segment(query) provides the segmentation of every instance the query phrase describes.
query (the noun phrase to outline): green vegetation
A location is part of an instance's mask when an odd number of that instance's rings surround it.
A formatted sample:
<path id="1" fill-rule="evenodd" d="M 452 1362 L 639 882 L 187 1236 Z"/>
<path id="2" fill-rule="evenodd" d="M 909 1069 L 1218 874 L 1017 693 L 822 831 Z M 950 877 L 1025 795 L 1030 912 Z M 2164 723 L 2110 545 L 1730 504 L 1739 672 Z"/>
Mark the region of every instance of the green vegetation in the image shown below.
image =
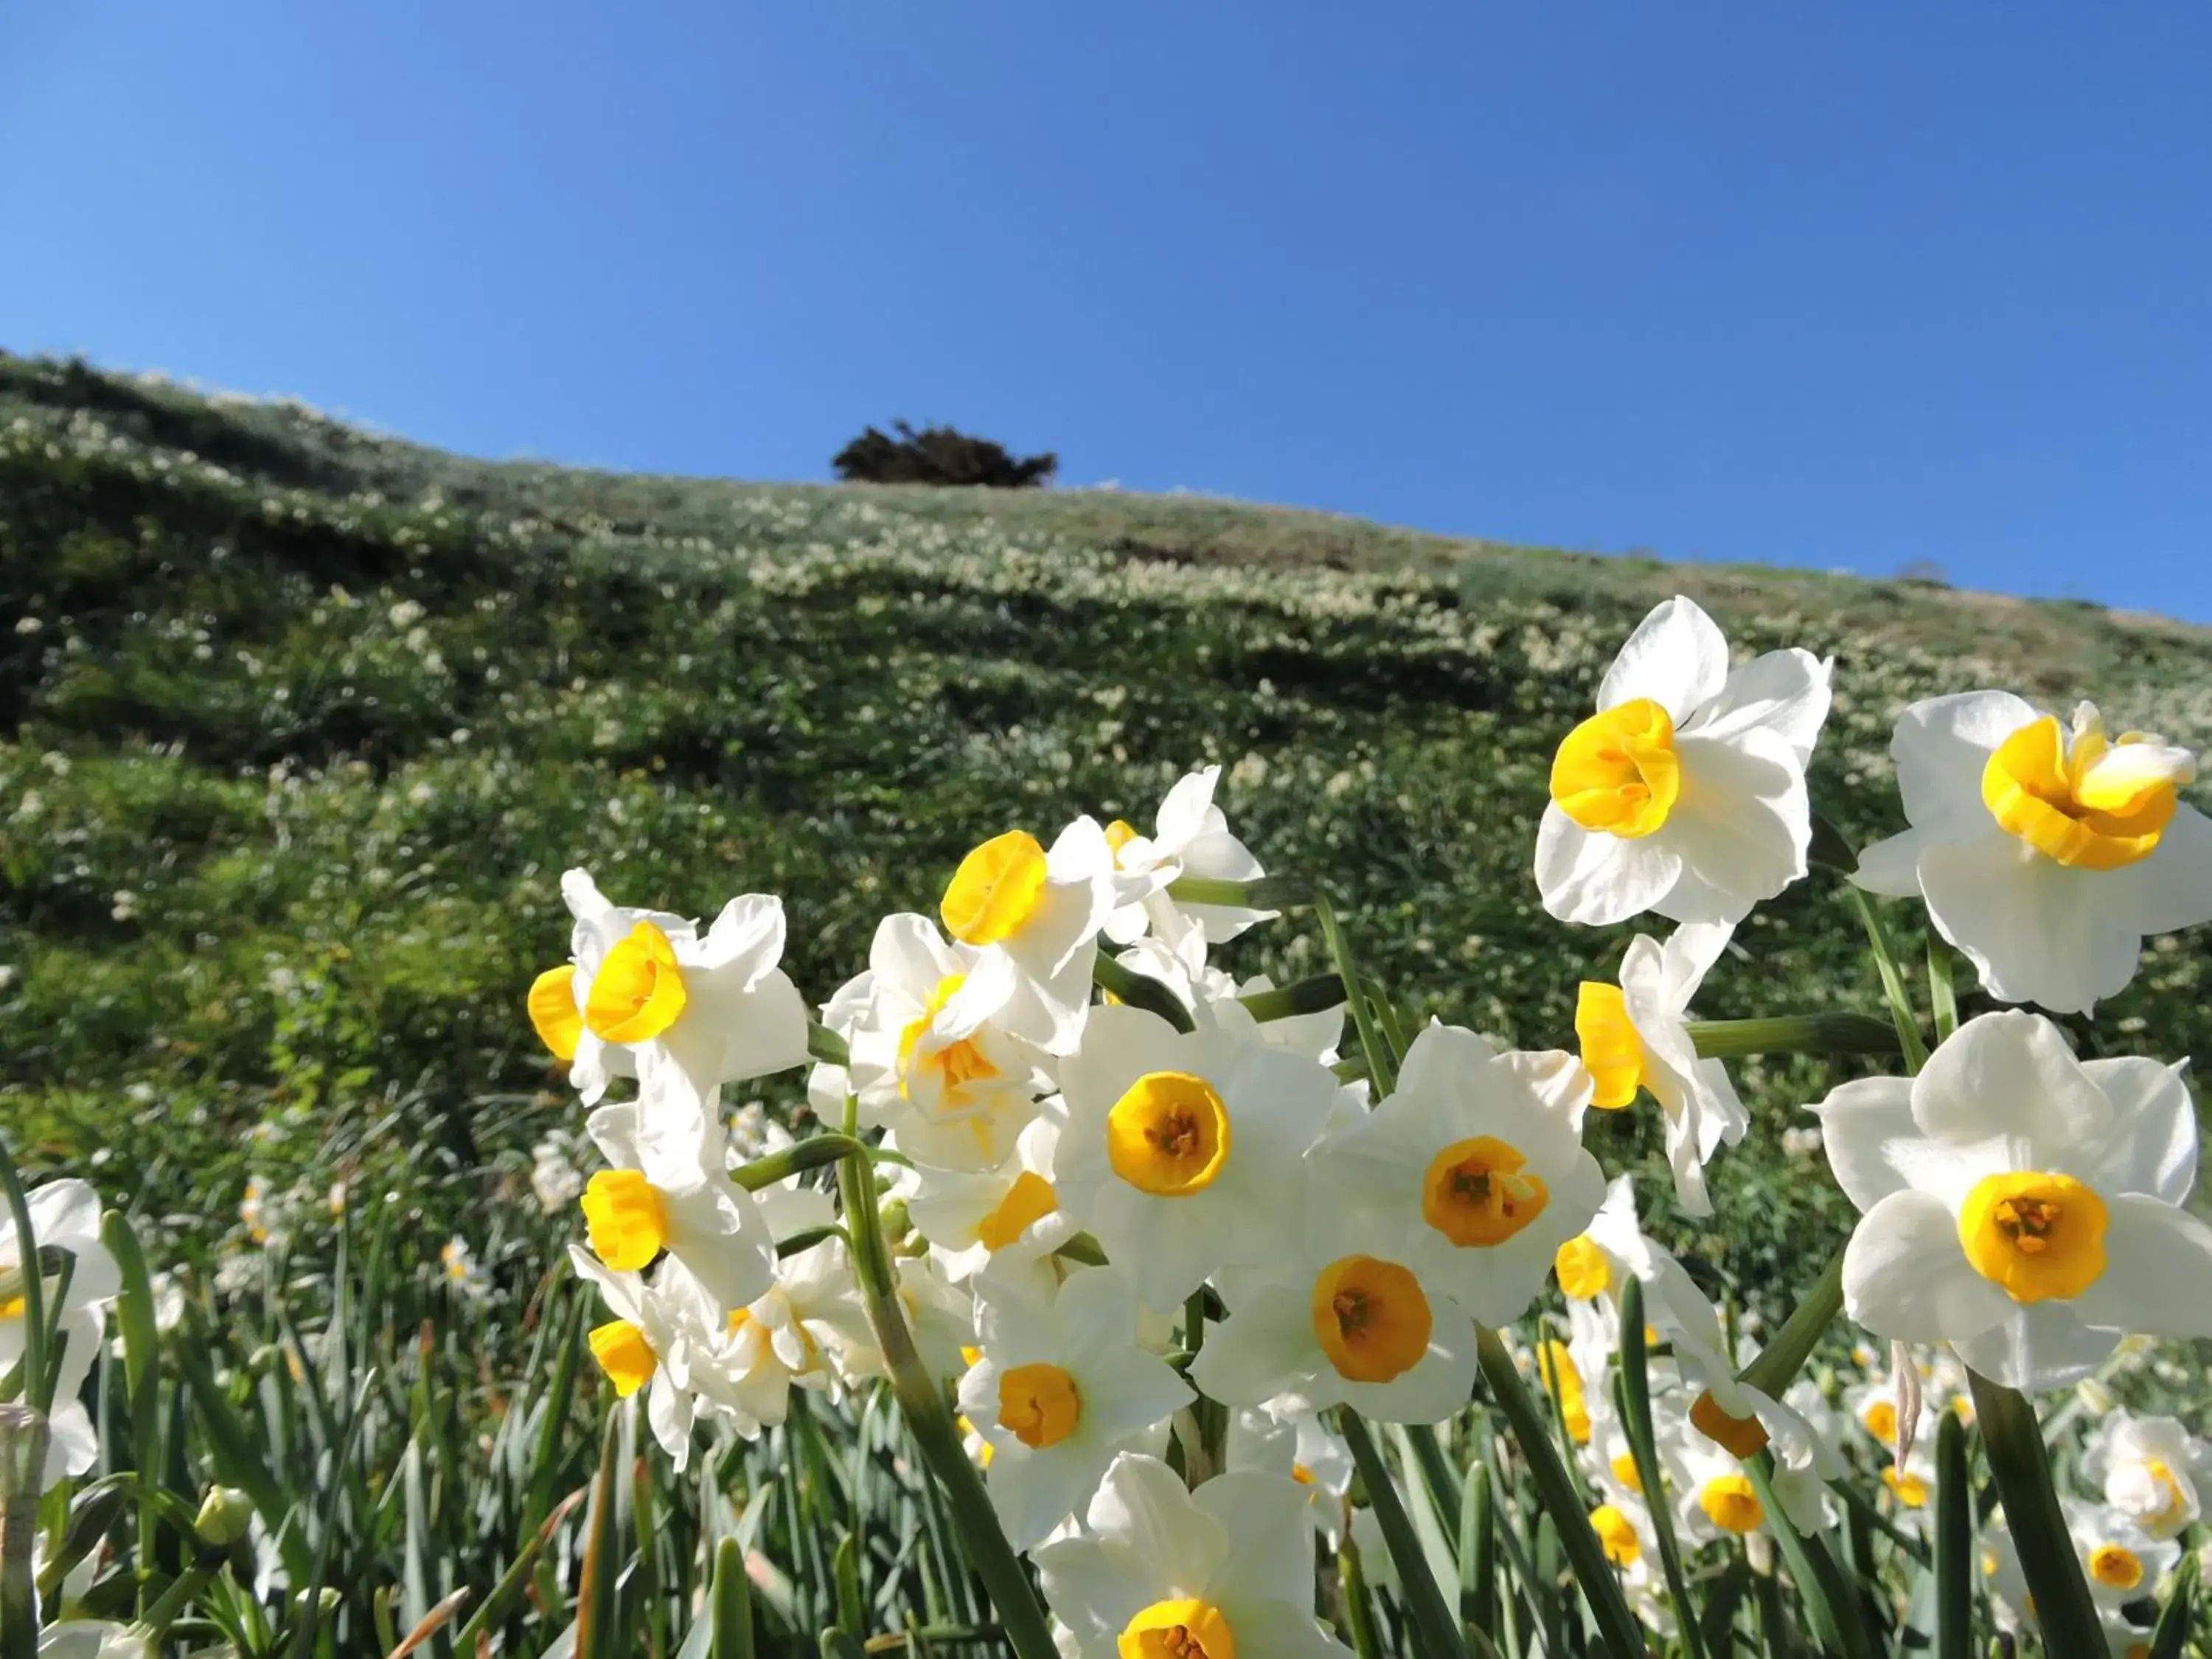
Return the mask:
<path id="1" fill-rule="evenodd" d="M 704 914 L 741 890 L 785 894 L 794 925 L 787 965 L 817 1000 L 860 965 L 877 916 L 927 908 L 964 848 L 1005 826 L 1049 831 L 1080 810 L 1140 820 L 1185 766 L 1218 759 L 1231 821 L 1276 870 L 1329 873 L 1373 970 L 1401 1001 L 1531 1045 L 1569 1043 L 1575 981 L 1612 971 L 1621 939 L 1559 928 L 1540 913 L 1527 866 L 1550 752 L 1620 638 L 1653 599 L 1679 587 L 1712 607 L 1741 650 L 1802 642 L 1839 656 L 1838 708 L 1815 767 L 1815 795 L 1856 842 L 1893 823 L 1883 750 L 1894 708 L 1929 690 L 2006 684 L 2059 702 L 2091 693 L 2120 720 L 2212 744 L 2212 636 L 2171 623 L 1804 573 L 1695 568 L 1455 542 L 1305 514 L 1108 494 L 738 485 L 478 463 L 350 430 L 293 406 L 202 397 L 80 368 L 0 357 L 0 1111 L 34 1168 L 88 1173 L 199 1243 L 254 1176 L 308 1213 L 334 1179 L 403 1190 L 434 1231 L 469 1230 L 489 1182 L 518 1191 L 532 1143 L 580 1120 L 520 1015 L 529 976 L 564 951 L 558 872 L 583 862 L 617 896 Z M 1791 1181 L 1776 1132 L 1729 1155 L 1704 1248 L 1745 1284 L 1802 1283 L 1844 1234 L 1832 1183 Z M 1701 1003 L 1713 1017 L 1809 1007 L 1866 980 L 1849 909 L 1816 878 L 1753 919 L 1757 968 L 1723 963 Z M 2204 1048 L 2200 947 L 2167 937 L 2145 975 L 2099 1023 L 2151 1053 Z M 1805 1061 L 1741 1067 L 1746 1096 L 1776 1129 L 1828 1073 Z M 1290 977 L 1320 966 L 1297 933 L 1262 930 L 1231 961 Z M 1597 1128 L 1608 1167 L 1632 1158 L 1638 1124 Z"/>

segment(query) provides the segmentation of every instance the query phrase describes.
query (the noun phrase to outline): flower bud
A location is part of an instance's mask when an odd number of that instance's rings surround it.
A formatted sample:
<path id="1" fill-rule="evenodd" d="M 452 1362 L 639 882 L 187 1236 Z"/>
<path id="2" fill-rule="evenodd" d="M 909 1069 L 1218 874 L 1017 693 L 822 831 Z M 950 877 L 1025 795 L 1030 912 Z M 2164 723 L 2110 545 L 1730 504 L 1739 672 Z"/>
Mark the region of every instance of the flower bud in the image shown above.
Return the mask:
<path id="1" fill-rule="evenodd" d="M 2082 1379 L 2075 1385 L 2075 1393 L 2083 1410 L 2094 1417 L 2105 1417 L 2114 1409 L 2118 1402 L 2111 1389 L 2095 1376 Z"/>
<path id="2" fill-rule="evenodd" d="M 204 1543 L 214 1548 L 227 1548 L 247 1535 L 253 1510 L 250 1498 L 240 1490 L 216 1486 L 209 1489 L 195 1517 L 194 1528 Z"/>

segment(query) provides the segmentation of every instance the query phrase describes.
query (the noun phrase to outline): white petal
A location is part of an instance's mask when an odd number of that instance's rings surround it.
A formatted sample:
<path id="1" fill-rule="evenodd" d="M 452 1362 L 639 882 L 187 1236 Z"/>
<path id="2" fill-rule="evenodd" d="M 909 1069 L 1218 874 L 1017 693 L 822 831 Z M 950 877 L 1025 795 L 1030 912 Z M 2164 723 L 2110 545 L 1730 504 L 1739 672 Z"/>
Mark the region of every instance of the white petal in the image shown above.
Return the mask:
<path id="1" fill-rule="evenodd" d="M 2116 906 L 2124 911 L 2129 926 L 2142 934 L 2161 933 L 2212 921 L 2212 820 L 2183 802 L 2166 827 L 2154 852 L 2148 857 L 2108 875 Z"/>
<path id="2" fill-rule="evenodd" d="M 1206 830 L 1220 769 L 1218 764 L 1200 768 L 1178 780 L 1164 799 L 1156 817 L 1157 835 L 1155 840 L 1169 856 L 1177 856 Z"/>
<path id="3" fill-rule="evenodd" d="M 1725 739 L 1757 726 L 1775 732 L 1791 745 L 1802 765 L 1808 759 L 1831 708 L 1831 665 L 1802 648 L 1766 653 L 1730 673 L 1719 693 L 1698 712 L 1692 728 L 1700 734 Z"/>
<path id="4" fill-rule="evenodd" d="M 1138 1559 L 1154 1567 L 1168 1583 L 1193 1585 L 1205 1583 L 1229 1553 L 1231 1542 L 1218 1521 L 1194 1503 L 1182 1480 L 1156 1458 L 1123 1454 L 1115 1460 L 1088 1509 L 1086 1518 L 1091 1529 L 1105 1539 L 1125 1544 Z"/>
<path id="5" fill-rule="evenodd" d="M 1914 1118 L 1928 1135 L 1958 1145 L 2002 1136 L 2009 1145 L 2014 1169 L 2085 1168 L 2085 1156 L 2112 1127 L 2112 1105 L 2082 1068 L 2057 1027 L 2045 1018 L 2014 1010 L 1984 1014 L 1967 1022 L 1936 1049 L 1912 1085 Z"/>
<path id="6" fill-rule="evenodd" d="M 1973 1370 L 2008 1387 L 2032 1392 L 2069 1385 L 2097 1370 L 2118 1345 L 2119 1333 L 2086 1327 L 2067 1303 L 2046 1303 L 2014 1305 L 2006 1320 L 1978 1335 L 1955 1344 L 1960 1358 Z"/>
<path id="7" fill-rule="evenodd" d="M 1261 1405 L 1282 1394 L 1305 1391 L 1328 1364 L 1315 1334 L 1306 1293 L 1285 1285 L 1266 1287 L 1231 1310 L 1229 1319 L 1208 1334 L 1204 1347 L 1191 1365 L 1191 1378 L 1206 1395 L 1229 1405 Z"/>
<path id="8" fill-rule="evenodd" d="M 1693 601 L 1679 594 L 1655 607 L 1627 640 L 1601 683 L 1596 704 L 1601 712 L 1642 697 L 1659 703 L 1679 726 L 1702 704 L 1721 692 L 1729 677 L 1729 658 L 1726 641 L 1716 623 Z"/>
<path id="9" fill-rule="evenodd" d="M 1906 1078 L 1882 1076 L 1851 1080 L 1839 1085 L 1814 1108 L 1821 1121 L 1822 1146 L 1838 1185 L 1862 1213 L 1893 1194 L 1916 1187 L 1911 1175 L 1916 1157 L 1929 1150 L 1925 1134 L 1912 1115 L 1912 1081 Z"/>
<path id="10" fill-rule="evenodd" d="M 901 912 L 882 919 L 871 943 L 870 969 L 880 984 L 890 986 L 915 1002 L 926 1001 L 943 976 L 957 970 L 956 957 L 933 923 L 925 915 Z"/>
<path id="11" fill-rule="evenodd" d="M 2197 1168 L 2199 1134 L 2194 1104 L 2183 1075 L 2186 1062 L 2171 1067 L 2144 1057 L 2122 1057 L 2083 1062 L 2084 1074 L 2113 1104 L 2113 1121 L 2104 1139 L 2091 1184 L 2102 1193 L 2144 1193 L 2174 1205 L 2185 1201 L 2193 1186 Z"/>
<path id="12" fill-rule="evenodd" d="M 1773 733 L 1754 729 L 1729 742 L 1685 736 L 1675 745 L 1682 772 L 1681 793 L 1657 838 L 1685 860 L 1683 877 L 1653 908 L 1684 922 L 1737 922 L 1758 902 L 1771 899 L 1806 872 L 1810 838 L 1810 810 L 1803 772 L 1786 742 Z"/>
<path id="13" fill-rule="evenodd" d="M 1556 803 L 1547 805 L 1540 823 L 1535 857 L 1536 879 L 1547 912 L 1560 921 L 1586 925 L 1606 925 L 1627 920 L 1655 906 L 1677 883 L 1684 868 L 1681 856 L 1662 843 L 1660 836 L 1628 839 L 1585 830 L 1573 823 Z"/>
<path id="14" fill-rule="evenodd" d="M 986 1477 L 986 1487 L 1010 1542 L 1018 1552 L 1033 1549 L 1083 1506 L 1096 1486 L 1104 1458 L 1073 1438 L 1049 1448 L 1034 1450 L 1017 1442 L 999 1443 Z"/>
<path id="15" fill-rule="evenodd" d="M 1990 753 L 2013 732 L 2038 718 L 2036 709 L 2021 699 L 2007 692 L 1982 691 L 1933 698 L 1912 704 L 1899 717 L 1890 744 L 1907 820 L 1914 826 L 1948 834 L 1955 829 L 1984 827 L 1991 822 L 1981 793 L 1982 777 Z"/>
<path id="16" fill-rule="evenodd" d="M 1302 1601 L 1270 1602 L 1249 1611 L 1241 1611 L 1232 1624 L 1239 1642 L 1239 1651 L 1265 1656 L 1267 1659 L 1352 1659 L 1352 1652 L 1321 1626 Z"/>
<path id="17" fill-rule="evenodd" d="M 2098 884 L 2107 873 L 2067 869 L 1999 830 L 1967 841 L 1930 845 L 1923 852 L 1918 866 L 1923 892 L 1938 931 L 1974 962 L 1985 988 L 2002 1001 L 2037 1003 L 2054 1012 L 2087 1012 L 2097 1001 L 2123 991 L 2136 973 L 2141 934 L 2106 903 Z"/>
<path id="18" fill-rule="evenodd" d="M 695 949 L 694 959 L 701 968 L 737 972 L 741 983 L 749 990 L 780 960 L 786 938 L 785 916 L 781 899 L 763 895 L 747 895 L 730 899 Z"/>
<path id="19" fill-rule="evenodd" d="M 1159 1564 L 1138 1556 L 1121 1542 L 1079 1535 L 1045 1543 L 1030 1553 L 1053 1613 L 1075 1634 L 1084 1653 L 1114 1654 L 1116 1638 L 1131 1618 L 1160 1596 Z"/>
<path id="20" fill-rule="evenodd" d="M 2174 1206 L 2148 1196 L 2124 1194 L 2107 1199 L 2106 1268 L 2093 1285 L 2069 1304 L 2083 1323 L 2132 1334 L 2212 1338 L 2212 1227 Z"/>
<path id="21" fill-rule="evenodd" d="M 1733 935 L 1733 927 L 1724 922 L 1691 923 L 1675 928 L 1661 951 L 1660 993 L 1671 1013 L 1683 1014 L 1707 975 L 1723 956 Z"/>
<path id="22" fill-rule="evenodd" d="M 1303 1607 L 1311 1603 L 1314 1547 L 1304 1490 L 1287 1475 L 1253 1470 L 1225 1472 L 1200 1486 L 1194 1495 L 1196 1504 L 1219 1522 L 1231 1547 L 1206 1583 L 1204 1595 L 1226 1609 L 1279 1602 Z M 1237 1627 L 1240 1652 L 1249 1637 Z"/>
<path id="23" fill-rule="evenodd" d="M 2014 1305 L 2002 1290 L 1977 1273 L 1965 1257 L 1953 1213 L 1940 1200 L 1923 1194 L 1906 1190 L 1886 1196 L 1863 1216 L 1845 1249 L 1843 1279 L 1845 1309 L 1853 1320 L 1876 1334 L 1909 1341 L 1960 1341 L 1978 1334 L 2006 1318 Z"/>
<path id="24" fill-rule="evenodd" d="M 1927 831 L 1910 829 L 1864 848 L 1849 879 L 1866 891 L 1890 897 L 1917 898 L 1922 896 L 1918 865 L 1922 850 L 1929 843 Z"/>

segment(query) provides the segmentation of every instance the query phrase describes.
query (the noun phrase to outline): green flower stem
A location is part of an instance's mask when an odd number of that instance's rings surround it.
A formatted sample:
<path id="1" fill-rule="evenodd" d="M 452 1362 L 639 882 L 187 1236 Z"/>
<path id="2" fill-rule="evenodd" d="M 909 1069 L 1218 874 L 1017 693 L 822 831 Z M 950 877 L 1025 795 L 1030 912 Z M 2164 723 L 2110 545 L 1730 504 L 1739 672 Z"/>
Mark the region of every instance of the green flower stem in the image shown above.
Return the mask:
<path id="1" fill-rule="evenodd" d="M 1774 1336 L 1740 1374 L 1738 1381 L 1778 1401 L 1802 1370 L 1824 1334 L 1843 1310 L 1843 1255 L 1840 1250 Z"/>
<path id="2" fill-rule="evenodd" d="M 1630 1275 L 1620 1297 L 1620 1370 L 1616 1381 L 1621 1413 L 1641 1492 L 1648 1496 L 1647 1507 L 1686 1659 L 1706 1659 L 1697 1609 L 1690 1596 L 1659 1459 L 1650 1390 L 1642 1282 Z"/>
<path id="3" fill-rule="evenodd" d="M 1690 1022 L 1686 1028 L 1701 1059 L 1766 1054 L 1895 1054 L 1900 1051 L 1897 1031 L 1893 1023 L 1862 1014 L 1841 1012 L 1796 1016 Z"/>
<path id="4" fill-rule="evenodd" d="M 37 1516 L 49 1433 L 43 1413 L 23 1405 L 0 1404 L 0 1659 L 34 1659 L 39 1647 L 37 1601 L 33 1568 Z"/>
<path id="5" fill-rule="evenodd" d="M 2021 1394 L 1969 1370 L 1978 1427 L 2027 1583 L 2033 1587 L 2036 1613 L 2046 1649 L 2054 1655 L 2094 1654 L 2101 1650 L 2101 1626 L 2052 1481 L 2047 1452 L 2032 1405 Z"/>
<path id="6" fill-rule="evenodd" d="M 1393 1561 L 1420 1648 L 1429 1659 L 1468 1659 L 1468 1651 L 1459 1623 L 1437 1584 L 1426 1555 L 1382 1456 L 1364 1419 L 1348 1406 L 1340 1408 L 1339 1429 L 1349 1449 Z"/>
<path id="7" fill-rule="evenodd" d="M 42 1414 L 51 1408 L 51 1397 L 44 1393 L 47 1376 L 45 1287 L 26 1194 L 5 1139 L 0 1139 L 0 1188 L 12 1220 L 18 1261 L 11 1293 L 22 1297 L 24 1343 L 21 1361 L 21 1399 Z"/>
<path id="8" fill-rule="evenodd" d="M 856 1138 L 824 1133 L 755 1160 L 732 1172 L 732 1181 L 748 1191 L 758 1191 L 805 1171 L 833 1164 L 868 1150 Z"/>
<path id="9" fill-rule="evenodd" d="M 1188 1033 L 1196 1029 L 1192 1015 L 1166 983 L 1101 954 L 1094 959 L 1092 975 L 1094 984 L 1120 1002 L 1145 1010 L 1169 1022 L 1178 1032 Z"/>
<path id="10" fill-rule="evenodd" d="M 1237 999 L 1255 1020 L 1264 1023 L 1282 1018 L 1321 1012 L 1342 1006 L 1347 1000 L 1342 978 L 1334 973 L 1304 979 L 1286 987 L 1248 994 Z"/>
<path id="11" fill-rule="evenodd" d="M 1864 891 L 1855 885 L 1848 887 L 1849 896 L 1866 933 L 1909 1074 L 1916 1074 L 1924 1066 L 1928 1055 L 1924 1037 L 1911 1000 L 1905 980 L 1893 945 L 1877 913 Z"/>
<path id="12" fill-rule="evenodd" d="M 2152 1637 L 2150 1659 L 2181 1659 L 2192 1626 L 2191 1610 L 2200 1571 L 2198 1553 L 2193 1550 L 2182 1555 L 2167 1601 L 2159 1616 Z"/>
<path id="13" fill-rule="evenodd" d="M 1790 1568 L 1810 1623 L 1824 1647 L 1844 1659 L 1878 1659 L 1862 1617 L 1856 1591 L 1844 1582 L 1823 1539 L 1800 1534 L 1772 1490 L 1771 1455 L 1764 1449 L 1740 1464 L 1753 1488 L 1774 1540 Z"/>
<path id="14" fill-rule="evenodd" d="M 1389 1096 L 1395 1088 L 1395 1073 L 1393 1059 L 1366 997 L 1358 992 L 1360 983 L 1347 942 L 1338 922 L 1333 906 L 1324 894 L 1315 892 L 1312 902 L 1327 948 L 1344 985 L 1352 990 L 1349 1006 L 1370 1079 L 1373 1098 L 1378 1101 Z"/>
<path id="15" fill-rule="evenodd" d="M 1308 886 L 1292 878 L 1265 878 L 1250 881 L 1183 876 L 1167 888 L 1168 896 L 1182 903 L 1266 910 L 1278 910 L 1304 907 L 1319 902 Z"/>
<path id="16" fill-rule="evenodd" d="M 840 1188 L 851 1239 L 854 1269 L 872 1329 L 884 1358 L 890 1383 L 920 1452 L 945 1492 L 971 1564 L 985 1585 L 1018 1659 L 1058 1659 L 1057 1651 L 1024 1567 L 1007 1540 L 983 1485 L 968 1456 L 939 1385 L 921 1360 L 896 1296 L 896 1273 L 878 1216 L 872 1166 L 865 1146 L 850 1146 L 839 1167 Z"/>
<path id="17" fill-rule="evenodd" d="M 1616 1573 L 1592 1527 L 1580 1496 L 1552 1440 L 1540 1412 L 1498 1334 L 1486 1327 L 1476 1327 L 1480 1366 L 1495 1399 L 1505 1414 L 1545 1510 L 1550 1514 L 1574 1572 L 1595 1618 L 1606 1650 L 1612 1659 L 1639 1659 L 1649 1652 L 1640 1625 L 1626 1602 Z"/>
<path id="18" fill-rule="evenodd" d="M 850 1058 L 847 1042 L 840 1034 L 818 1022 L 810 1020 L 808 1030 L 808 1054 L 815 1060 L 838 1067 L 849 1066 Z"/>
<path id="19" fill-rule="evenodd" d="M 1974 1504 L 1968 1469 L 1964 1427 L 1954 1411 L 1942 1412 L 1936 1440 L 1935 1568 L 1937 1604 L 1935 1659 L 1972 1659 L 1972 1617 L 1975 1582 L 1973 1556 Z"/>

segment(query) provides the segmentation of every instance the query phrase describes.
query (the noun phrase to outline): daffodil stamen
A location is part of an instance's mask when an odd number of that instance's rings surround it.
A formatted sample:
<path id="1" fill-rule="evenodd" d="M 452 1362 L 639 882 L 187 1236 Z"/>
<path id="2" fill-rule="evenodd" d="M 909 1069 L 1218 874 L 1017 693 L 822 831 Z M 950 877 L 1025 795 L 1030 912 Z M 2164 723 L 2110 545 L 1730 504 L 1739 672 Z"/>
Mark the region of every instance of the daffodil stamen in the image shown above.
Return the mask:
<path id="1" fill-rule="evenodd" d="M 999 1423 L 1032 1450 L 1054 1446 L 1075 1431 L 1082 1415 L 1081 1394 L 1071 1373 L 1055 1364 L 1039 1363 L 1012 1367 L 1000 1377 L 999 1395 Z"/>
<path id="2" fill-rule="evenodd" d="M 1968 1193 L 1959 1213 L 1958 1233 L 1970 1265 L 2021 1304 L 2078 1297 L 2103 1275 L 2107 1207 L 2094 1191 L 2071 1177 L 2054 1172 L 2004 1172 L 1983 1178 Z"/>
<path id="3" fill-rule="evenodd" d="M 1423 1183 L 1423 1216 L 1430 1225 L 1462 1248 L 1495 1246 L 1514 1237 L 1544 1212 L 1550 1196 L 1546 1184 L 1540 1177 L 1525 1172 L 1527 1156 L 1508 1142 L 1486 1135 L 1458 1141 L 1444 1148 L 1431 1161 Z"/>
<path id="4" fill-rule="evenodd" d="M 1364 1255 L 1350 1255 L 1332 1263 L 1317 1276 L 1311 1297 L 1311 1317 L 1316 1336 L 1332 1365 L 1346 1378 L 1361 1382 L 1387 1382 L 1412 1369 L 1425 1354 L 1433 1328 L 1433 1314 L 1416 1276 L 1403 1266 Z"/>
<path id="5" fill-rule="evenodd" d="M 1765 1510 L 1748 1477 L 1740 1474 L 1726 1474 L 1707 1480 L 1701 1487 L 1698 1497 L 1699 1507 L 1716 1527 L 1730 1533 L 1745 1535 L 1757 1529 L 1765 1519 Z"/>
<path id="6" fill-rule="evenodd" d="M 1197 1598 L 1179 1598 L 1155 1602 L 1132 1617 L 1117 1640 L 1118 1659 L 1236 1659 L 1237 1645 L 1230 1623 L 1220 1608 Z"/>
<path id="7" fill-rule="evenodd" d="M 2045 856 L 2067 867 L 2106 872 L 2136 863 L 2154 853 L 2179 805 L 2178 789 L 2195 778 L 2194 758 L 2188 752 L 2129 733 L 2115 744 L 2108 740 L 2093 708 L 2078 714 L 2069 743 L 2056 716 L 2045 715 L 2014 731 L 1990 755 L 1981 783 L 1984 803 L 2000 826 Z"/>
<path id="8" fill-rule="evenodd" d="M 1189 1197 L 1214 1183 L 1231 1154 L 1233 1135 L 1225 1103 L 1206 1079 L 1185 1073 L 1156 1072 L 1145 1074 L 1131 1085 L 1109 1114 L 1106 1128 L 1110 1164 L 1116 1176 L 1154 1197 Z"/>

